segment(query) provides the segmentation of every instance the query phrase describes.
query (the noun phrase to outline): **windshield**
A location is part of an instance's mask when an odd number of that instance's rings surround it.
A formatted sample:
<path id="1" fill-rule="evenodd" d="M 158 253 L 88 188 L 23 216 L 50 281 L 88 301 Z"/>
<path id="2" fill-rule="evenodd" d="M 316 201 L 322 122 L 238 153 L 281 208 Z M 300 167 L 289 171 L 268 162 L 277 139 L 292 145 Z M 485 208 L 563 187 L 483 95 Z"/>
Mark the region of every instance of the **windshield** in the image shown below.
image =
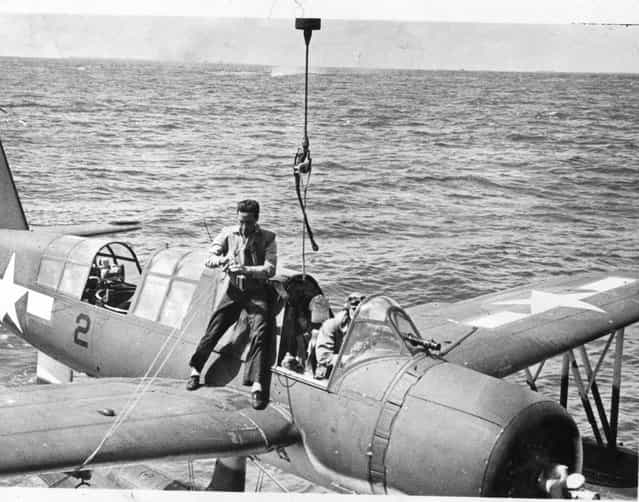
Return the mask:
<path id="1" fill-rule="evenodd" d="M 403 338 L 421 339 L 420 335 L 409 318 L 397 303 L 386 297 L 380 296 L 371 298 L 363 303 L 356 312 L 343 345 L 340 358 L 335 373 L 342 373 L 354 364 L 380 357 L 410 355 L 415 347 Z"/>

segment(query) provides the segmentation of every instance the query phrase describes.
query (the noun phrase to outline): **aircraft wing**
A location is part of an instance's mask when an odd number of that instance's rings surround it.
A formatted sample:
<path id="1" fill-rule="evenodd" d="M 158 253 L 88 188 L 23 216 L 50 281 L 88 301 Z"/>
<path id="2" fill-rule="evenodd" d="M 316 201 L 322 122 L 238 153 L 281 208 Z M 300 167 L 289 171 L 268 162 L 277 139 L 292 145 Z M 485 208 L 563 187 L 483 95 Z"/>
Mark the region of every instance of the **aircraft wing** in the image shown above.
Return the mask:
<path id="1" fill-rule="evenodd" d="M 555 279 L 451 304 L 425 304 L 406 309 L 423 336 L 442 343 L 442 356 L 447 360 L 496 377 L 502 377 L 619 329 L 639 321 L 639 272 L 617 271 L 613 273 L 593 273 Z"/>
<path id="2" fill-rule="evenodd" d="M 64 225 L 46 226 L 31 225 L 32 229 L 60 234 L 82 236 L 86 237 L 127 232 L 140 229 L 141 227 L 140 223 L 136 221 L 115 221 L 106 223 L 89 223 Z"/>
<path id="3" fill-rule="evenodd" d="M 287 415 L 274 404 L 261 411 L 252 410 L 246 394 L 226 387 L 203 387 L 194 393 L 184 390 L 184 382 L 171 379 L 162 379 L 154 382 L 122 425 L 106 441 L 90 465 L 130 463 L 161 458 L 238 456 L 269 451 L 274 447 L 292 444 L 300 438 Z M 87 382 L 14 388 L 0 392 L 0 475 L 11 475 L 19 473 L 69 470 L 81 465 L 98 446 L 113 423 L 123 413 L 137 386 L 138 380 L 109 378 Z M 107 416 L 99 410 L 112 409 L 116 416 Z"/>

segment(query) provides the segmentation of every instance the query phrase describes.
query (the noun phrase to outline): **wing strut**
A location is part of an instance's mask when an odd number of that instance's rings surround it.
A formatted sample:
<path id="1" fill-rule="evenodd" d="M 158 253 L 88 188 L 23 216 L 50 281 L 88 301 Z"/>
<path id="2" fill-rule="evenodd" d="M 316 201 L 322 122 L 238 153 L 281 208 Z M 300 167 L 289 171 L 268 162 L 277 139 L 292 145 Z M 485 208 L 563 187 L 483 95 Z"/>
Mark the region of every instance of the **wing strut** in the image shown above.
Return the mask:
<path id="1" fill-rule="evenodd" d="M 616 331 L 611 332 L 601 353 L 594 369 L 584 345 L 578 347 L 581 361 L 585 374 L 582 376 L 574 351 L 570 349 L 563 356 L 560 385 L 560 404 L 567 409 L 569 379 L 571 372 L 587 417 L 599 446 L 605 446 L 614 449 L 617 441 L 623 349 L 624 339 L 624 327 Z M 596 378 L 614 338 L 615 343 L 614 369 L 609 417 L 606 411 Z M 526 382 L 532 390 L 537 391 L 536 382 L 544 366 L 545 360 L 539 364 L 533 376 L 531 368 L 525 368 Z M 588 394 L 592 395 L 601 426 L 602 432 L 597 422 L 593 407 Z"/>
<path id="2" fill-rule="evenodd" d="M 586 374 L 589 380 L 588 385 L 585 389 L 586 395 L 591 388 L 593 397 L 595 402 L 606 438 L 608 444 L 614 444 L 615 440 L 611 438 L 611 431 L 597 383 L 594 377 L 591 365 L 586 351 L 583 345 L 579 349 Z"/>
<path id="3" fill-rule="evenodd" d="M 627 487 L 636 487 L 639 458 L 636 452 L 618 443 L 618 429 L 624 334 L 624 327 L 610 333 L 596 363 L 590 359 L 584 345 L 578 347 L 580 361 L 584 370 L 582 375 L 573 348 L 563 353 L 559 396 L 560 405 L 567 409 L 569 381 L 571 372 L 589 423 L 593 431 L 594 439 L 588 438 L 583 439 L 584 464 L 583 471 L 588 478 L 589 482 L 604 486 Z M 612 344 L 614 338 L 615 348 L 612 385 L 609 414 L 607 414 L 597 380 L 597 376 Z M 525 368 L 526 382 L 532 389 L 536 391 L 536 381 L 543 365 L 543 360 L 533 374 L 530 368 Z M 591 392 L 597 412 L 595 413 L 590 399 Z M 597 420 L 597 414 L 601 425 L 601 430 Z"/>
<path id="4" fill-rule="evenodd" d="M 569 360 L 568 355 L 569 354 L 565 353 L 562 358 L 561 382 L 560 387 L 560 405 L 566 409 L 567 409 L 567 401 L 569 381 Z"/>
<path id="5" fill-rule="evenodd" d="M 621 376 L 623 350 L 624 338 L 624 328 L 618 330 L 616 336 L 616 344 L 615 361 L 613 377 L 611 412 L 611 436 L 612 442 L 608 444 L 613 448 L 615 448 L 618 429 L 619 402 L 620 398 Z"/>
<path id="6" fill-rule="evenodd" d="M 590 401 L 586 392 L 581 377 L 578 364 L 573 353 L 572 349 L 568 351 L 570 364 L 575 381 L 582 404 L 596 440 L 599 445 L 603 445 L 602 436 L 595 418 Z"/>
<path id="7" fill-rule="evenodd" d="M 532 374 L 529 367 L 525 368 L 527 379 L 527 383 L 531 389 L 536 392 L 538 390 L 536 386 L 536 381 L 540 374 L 545 364 L 546 360 L 542 360 L 539 364 L 534 376 Z"/>

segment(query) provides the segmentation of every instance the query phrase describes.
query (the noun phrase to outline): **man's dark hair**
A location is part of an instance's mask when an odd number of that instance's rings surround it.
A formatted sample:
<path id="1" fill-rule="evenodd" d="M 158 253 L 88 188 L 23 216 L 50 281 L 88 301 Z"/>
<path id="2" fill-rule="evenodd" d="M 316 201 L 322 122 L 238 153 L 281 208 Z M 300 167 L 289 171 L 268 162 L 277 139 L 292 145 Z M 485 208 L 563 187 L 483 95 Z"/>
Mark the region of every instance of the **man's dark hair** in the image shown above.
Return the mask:
<path id="1" fill-rule="evenodd" d="M 257 201 L 250 199 L 240 201 L 237 205 L 237 212 L 253 213 L 257 220 L 259 217 L 259 210 L 260 212 L 259 204 Z"/>

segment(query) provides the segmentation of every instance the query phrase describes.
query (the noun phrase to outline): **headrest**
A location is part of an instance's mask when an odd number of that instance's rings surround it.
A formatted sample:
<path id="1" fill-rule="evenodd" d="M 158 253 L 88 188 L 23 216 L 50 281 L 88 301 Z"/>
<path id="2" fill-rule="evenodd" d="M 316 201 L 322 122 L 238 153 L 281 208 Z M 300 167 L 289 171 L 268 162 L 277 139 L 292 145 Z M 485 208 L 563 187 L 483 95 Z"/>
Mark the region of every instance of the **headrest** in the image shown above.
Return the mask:
<path id="1" fill-rule="evenodd" d="M 330 306 L 328 301 L 325 296 L 320 294 L 312 298 L 309 303 L 309 309 L 311 316 L 311 323 L 321 323 L 330 317 Z"/>

